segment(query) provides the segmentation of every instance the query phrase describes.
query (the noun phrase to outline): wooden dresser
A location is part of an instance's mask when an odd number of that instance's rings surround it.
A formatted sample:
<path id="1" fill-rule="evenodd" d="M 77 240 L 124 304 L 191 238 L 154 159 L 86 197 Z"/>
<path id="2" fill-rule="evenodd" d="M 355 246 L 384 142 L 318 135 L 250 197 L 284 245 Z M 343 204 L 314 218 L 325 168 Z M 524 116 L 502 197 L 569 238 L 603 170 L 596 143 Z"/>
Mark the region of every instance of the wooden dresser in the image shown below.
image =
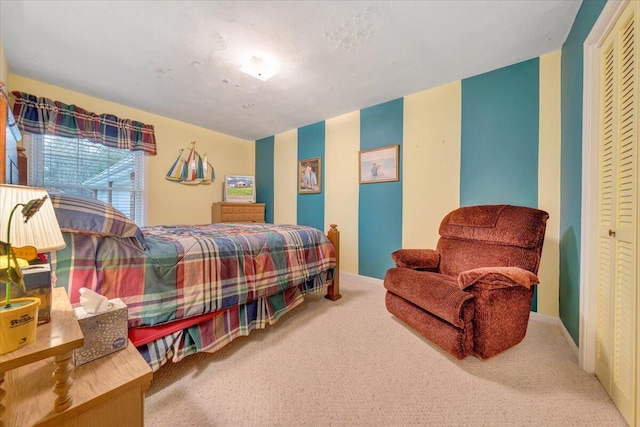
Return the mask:
<path id="1" fill-rule="evenodd" d="M 252 222 L 265 223 L 265 203 L 244 203 L 224 202 L 212 203 L 212 223 L 237 222 Z"/>

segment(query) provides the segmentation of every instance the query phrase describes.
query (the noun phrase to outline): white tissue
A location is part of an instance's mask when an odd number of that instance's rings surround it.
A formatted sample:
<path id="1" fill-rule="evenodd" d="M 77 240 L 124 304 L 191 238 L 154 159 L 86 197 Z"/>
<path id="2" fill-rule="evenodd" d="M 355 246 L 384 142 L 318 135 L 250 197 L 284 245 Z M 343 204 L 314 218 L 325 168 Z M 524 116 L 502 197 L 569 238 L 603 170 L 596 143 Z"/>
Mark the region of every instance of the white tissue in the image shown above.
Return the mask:
<path id="1" fill-rule="evenodd" d="M 86 313 L 92 314 L 99 313 L 109 310 L 113 306 L 106 297 L 101 295 L 90 289 L 84 287 L 79 289 L 80 297 L 80 304 Z"/>

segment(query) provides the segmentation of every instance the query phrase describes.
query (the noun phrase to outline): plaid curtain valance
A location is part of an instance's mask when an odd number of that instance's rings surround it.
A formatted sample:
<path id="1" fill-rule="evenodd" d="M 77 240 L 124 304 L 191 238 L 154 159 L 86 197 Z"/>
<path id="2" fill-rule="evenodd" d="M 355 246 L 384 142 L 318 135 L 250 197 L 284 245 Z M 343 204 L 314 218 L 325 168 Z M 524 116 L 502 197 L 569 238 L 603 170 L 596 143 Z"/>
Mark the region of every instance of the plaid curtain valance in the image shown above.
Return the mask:
<path id="1" fill-rule="evenodd" d="M 110 114 L 96 114 L 74 105 L 69 105 L 43 97 L 39 97 L 18 91 L 11 92 L 16 98 L 13 108 L 13 112 L 17 123 L 22 132 L 36 134 L 50 134 L 64 137 L 84 139 L 110 147 L 135 151 L 142 151 L 153 156 L 157 154 L 154 126 L 127 119 L 122 119 Z"/>

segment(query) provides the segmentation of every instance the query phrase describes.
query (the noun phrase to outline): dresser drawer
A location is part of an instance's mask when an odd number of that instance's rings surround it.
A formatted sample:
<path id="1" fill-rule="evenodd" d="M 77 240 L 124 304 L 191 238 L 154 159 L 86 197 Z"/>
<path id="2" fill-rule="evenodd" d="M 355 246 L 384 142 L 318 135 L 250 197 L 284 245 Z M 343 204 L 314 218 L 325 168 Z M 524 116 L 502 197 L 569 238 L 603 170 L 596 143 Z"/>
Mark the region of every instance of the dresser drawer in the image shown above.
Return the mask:
<path id="1" fill-rule="evenodd" d="M 265 223 L 265 203 L 242 203 L 220 202 L 212 204 L 212 223 L 235 222 L 256 222 Z"/>

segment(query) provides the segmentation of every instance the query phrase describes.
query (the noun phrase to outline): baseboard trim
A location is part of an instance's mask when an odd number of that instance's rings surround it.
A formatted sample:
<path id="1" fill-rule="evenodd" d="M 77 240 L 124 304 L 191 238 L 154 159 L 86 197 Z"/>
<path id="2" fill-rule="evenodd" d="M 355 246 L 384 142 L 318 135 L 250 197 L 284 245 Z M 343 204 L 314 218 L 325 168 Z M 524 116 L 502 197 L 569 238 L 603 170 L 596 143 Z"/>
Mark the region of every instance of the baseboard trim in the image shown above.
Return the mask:
<path id="1" fill-rule="evenodd" d="M 350 277 L 355 279 L 356 278 L 359 280 L 363 280 L 371 283 L 377 285 L 383 285 L 383 280 L 381 279 L 361 275 L 353 273 L 345 272 L 340 271 L 340 276 L 342 277 L 344 276 L 346 280 Z"/>
<path id="2" fill-rule="evenodd" d="M 577 345 L 575 343 L 573 339 L 563 323 L 560 320 L 559 325 L 559 326 L 565 340 L 569 346 L 572 351 L 577 360 L 579 357 L 579 349 Z M 582 370 L 583 369 L 585 368 L 581 366 Z"/>
<path id="3" fill-rule="evenodd" d="M 558 317 L 550 315 L 540 313 L 536 312 L 531 312 L 530 314 L 530 318 L 537 321 L 554 324 L 558 325 L 560 323 L 560 319 Z"/>
<path id="4" fill-rule="evenodd" d="M 530 318 L 533 320 L 548 323 L 555 324 L 559 328 L 562 335 L 566 342 L 569 346 L 572 353 L 577 359 L 579 355 L 579 349 L 573 340 L 573 339 L 563 323 L 559 317 L 554 316 L 535 312 L 531 312 Z"/>

